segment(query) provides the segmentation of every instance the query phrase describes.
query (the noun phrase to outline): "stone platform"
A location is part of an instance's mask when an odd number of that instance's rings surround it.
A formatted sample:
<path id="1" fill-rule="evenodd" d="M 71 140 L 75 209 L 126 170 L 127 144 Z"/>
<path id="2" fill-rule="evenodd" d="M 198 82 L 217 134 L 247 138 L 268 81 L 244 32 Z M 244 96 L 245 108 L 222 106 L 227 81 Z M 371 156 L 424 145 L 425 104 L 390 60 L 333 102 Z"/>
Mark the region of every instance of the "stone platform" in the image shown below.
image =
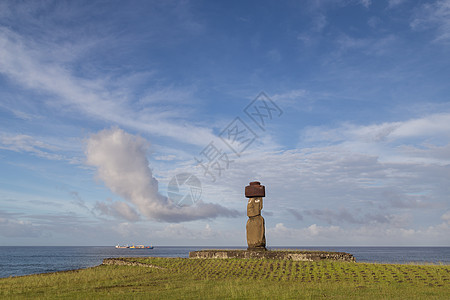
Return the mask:
<path id="1" fill-rule="evenodd" d="M 356 261 L 353 255 L 348 253 L 342 252 L 314 251 L 308 250 L 275 250 L 259 251 L 237 250 L 224 250 L 215 249 L 211 250 L 204 250 L 189 252 L 189 258 L 205 259 L 208 258 L 222 259 L 229 258 L 240 258 L 247 259 L 251 258 L 262 259 L 274 259 L 298 261 L 309 261 L 332 260 L 339 261 L 356 262 Z"/>

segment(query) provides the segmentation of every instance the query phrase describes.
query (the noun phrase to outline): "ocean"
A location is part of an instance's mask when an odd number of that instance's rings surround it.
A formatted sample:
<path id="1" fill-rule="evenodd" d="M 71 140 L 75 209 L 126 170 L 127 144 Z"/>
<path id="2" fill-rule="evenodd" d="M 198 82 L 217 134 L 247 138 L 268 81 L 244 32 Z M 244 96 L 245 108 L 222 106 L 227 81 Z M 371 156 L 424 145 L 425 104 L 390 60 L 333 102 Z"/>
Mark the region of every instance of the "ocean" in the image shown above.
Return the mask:
<path id="1" fill-rule="evenodd" d="M 190 251 L 205 249 L 214 249 L 214 247 L 154 247 L 154 249 L 116 249 L 112 246 L 85 246 L 81 247 L 73 246 L 58 246 L 54 247 L 42 246 L 20 246 L 16 247 L 0 246 L 0 278 L 69 270 L 92 267 L 101 264 L 104 258 L 134 256 L 184 257 L 188 257 Z M 281 249 L 302 249 L 347 252 L 353 254 L 358 262 L 395 263 L 421 263 L 450 264 L 450 247 L 273 247 L 268 250 Z M 246 249 L 243 247 L 231 247 L 228 249 Z M 226 247 L 216 247 L 220 249 L 226 249 Z"/>

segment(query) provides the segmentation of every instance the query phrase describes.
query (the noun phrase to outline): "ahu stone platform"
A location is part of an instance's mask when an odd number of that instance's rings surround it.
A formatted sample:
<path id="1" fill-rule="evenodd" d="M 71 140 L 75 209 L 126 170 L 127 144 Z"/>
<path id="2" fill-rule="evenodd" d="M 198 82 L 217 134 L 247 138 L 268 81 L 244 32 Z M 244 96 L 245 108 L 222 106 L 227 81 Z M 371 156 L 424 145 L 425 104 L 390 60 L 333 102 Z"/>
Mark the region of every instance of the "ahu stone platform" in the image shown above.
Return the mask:
<path id="1" fill-rule="evenodd" d="M 256 259 L 274 259 L 298 261 L 312 261 L 329 260 L 353 262 L 356 261 L 353 255 L 348 253 L 342 252 L 315 251 L 307 250 L 277 250 L 259 251 L 237 250 L 223 250 L 215 249 L 213 250 L 204 250 L 189 252 L 189 258 L 205 259 L 208 258 L 216 258 L 222 259 L 229 258 Z"/>

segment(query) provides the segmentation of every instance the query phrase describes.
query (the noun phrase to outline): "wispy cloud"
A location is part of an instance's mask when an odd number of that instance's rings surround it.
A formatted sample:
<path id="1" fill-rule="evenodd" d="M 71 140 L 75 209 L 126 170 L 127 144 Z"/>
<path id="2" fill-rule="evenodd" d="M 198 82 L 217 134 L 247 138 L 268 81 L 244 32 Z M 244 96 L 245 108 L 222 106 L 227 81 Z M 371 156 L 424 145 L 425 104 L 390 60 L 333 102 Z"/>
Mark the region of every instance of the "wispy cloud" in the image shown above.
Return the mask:
<path id="1" fill-rule="evenodd" d="M 347 34 L 341 33 L 335 40 L 338 50 L 333 53 L 334 58 L 339 58 L 343 55 L 355 51 L 370 56 L 381 56 L 391 51 L 393 46 L 397 40 L 396 36 L 392 34 L 389 34 L 382 37 L 371 37 L 359 38 L 353 37 Z"/>
<path id="2" fill-rule="evenodd" d="M 369 8 L 372 3 L 372 1 L 370 0 L 359 0 L 360 4 L 364 6 L 365 8 Z"/>
<path id="3" fill-rule="evenodd" d="M 388 0 L 388 8 L 393 8 L 397 7 L 402 4 L 406 2 L 408 0 Z"/>
<path id="4" fill-rule="evenodd" d="M 304 89 L 298 89 L 294 90 L 290 90 L 282 93 L 272 95 L 271 97 L 280 107 L 298 110 L 301 111 L 309 111 L 312 109 L 312 105 L 317 97 L 317 95 L 313 95 L 308 91 Z"/>
<path id="5" fill-rule="evenodd" d="M 417 8 L 417 11 L 415 16 L 409 25 L 413 28 L 411 29 L 417 30 L 434 29 L 436 32 L 436 36 L 435 41 L 441 42 L 448 43 L 450 42 L 450 0 L 441 0 L 431 3 L 426 3 Z"/>
<path id="6" fill-rule="evenodd" d="M 303 220 L 303 216 L 298 210 L 290 208 L 288 208 L 287 211 L 294 216 L 296 220 L 301 221 Z"/>
<path id="7" fill-rule="evenodd" d="M 30 153 L 39 157 L 54 160 L 60 160 L 64 159 L 64 156 L 54 152 L 57 152 L 58 148 L 52 145 L 40 141 L 33 137 L 26 135 L 12 135 L 0 134 L 0 149 L 4 149 L 17 152 L 25 152 Z"/>
<path id="8" fill-rule="evenodd" d="M 187 111 L 184 107 L 182 113 L 176 114 L 176 107 L 171 107 L 170 114 L 162 112 L 157 106 L 153 109 L 147 99 L 158 101 L 165 99 L 172 100 L 181 95 L 185 98 L 190 95 L 184 91 L 174 91 L 163 87 L 161 91 L 154 91 L 142 100 L 149 106 L 136 110 L 129 105 L 129 96 L 121 92 L 117 85 L 122 86 L 114 80 L 94 78 L 85 78 L 74 75 L 72 70 L 65 65 L 58 62 L 49 61 L 47 53 L 52 46 L 27 39 L 20 35 L 4 27 L 0 27 L 0 72 L 7 76 L 12 80 L 26 88 L 53 95 L 45 101 L 49 108 L 56 108 L 64 112 L 80 112 L 96 119 L 110 122 L 158 136 L 164 136 L 172 138 L 177 141 L 184 143 L 202 146 L 213 138 L 212 130 L 189 124 L 180 125 L 180 118 L 170 119 L 174 117 L 185 116 Z M 112 91 L 111 86 L 116 86 Z"/>

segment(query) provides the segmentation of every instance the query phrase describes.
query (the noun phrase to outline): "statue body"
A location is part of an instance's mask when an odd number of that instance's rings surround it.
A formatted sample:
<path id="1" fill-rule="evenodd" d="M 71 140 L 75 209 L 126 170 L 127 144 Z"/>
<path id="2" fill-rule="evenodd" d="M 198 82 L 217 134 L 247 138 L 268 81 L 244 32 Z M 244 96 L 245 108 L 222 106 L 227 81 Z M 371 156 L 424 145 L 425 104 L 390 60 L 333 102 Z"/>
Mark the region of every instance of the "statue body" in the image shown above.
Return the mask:
<path id="1" fill-rule="evenodd" d="M 247 222 L 246 228 L 247 236 L 248 250 L 266 250 L 265 227 L 265 223 L 264 219 L 261 215 L 261 211 L 263 206 L 263 202 L 262 197 L 253 197 L 249 198 L 247 208 L 247 215 L 249 218 Z"/>
<path id="2" fill-rule="evenodd" d="M 265 250 L 266 241 L 265 238 L 265 225 L 264 218 L 260 215 L 248 219 L 246 227 L 247 232 L 247 236 L 248 250 Z"/>

